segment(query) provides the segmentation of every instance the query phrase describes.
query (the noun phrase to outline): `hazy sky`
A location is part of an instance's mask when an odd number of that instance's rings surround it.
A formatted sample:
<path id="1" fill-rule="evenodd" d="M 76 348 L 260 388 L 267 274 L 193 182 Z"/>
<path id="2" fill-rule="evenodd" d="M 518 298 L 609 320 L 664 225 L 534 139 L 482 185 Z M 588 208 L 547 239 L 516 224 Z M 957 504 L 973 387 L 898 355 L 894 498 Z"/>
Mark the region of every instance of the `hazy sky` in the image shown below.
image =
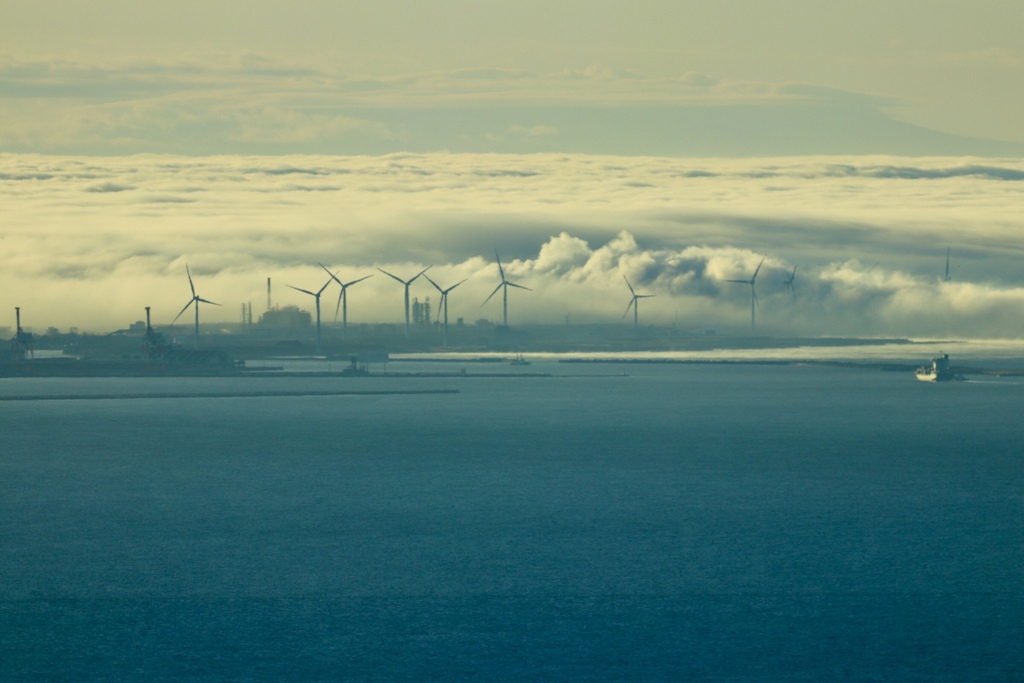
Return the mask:
<path id="1" fill-rule="evenodd" d="M 5 0 L 0 27 L 0 310 L 23 306 L 26 325 L 102 331 L 127 326 L 150 304 L 159 323 L 168 322 L 188 298 L 185 264 L 192 266 L 203 296 L 225 304 L 206 319 L 235 321 L 242 301 L 261 307 L 266 276 L 279 283 L 277 301 L 310 307 L 306 297 L 283 286 L 320 288 L 319 260 L 354 278 L 383 267 L 411 275 L 429 264 L 439 284 L 471 278 L 451 296 L 452 317 L 497 319 L 501 310 L 479 306 L 495 285 L 494 248 L 507 258 L 510 273 L 538 292 L 510 294 L 512 321 L 619 321 L 628 301 L 623 275 L 657 298 L 644 300 L 643 317 L 653 323 L 743 331 L 749 319 L 749 290 L 720 280 L 745 277 L 766 256 L 759 287 L 765 331 L 780 334 L 948 335 L 1014 337 L 1024 336 L 1021 213 L 1024 196 L 1024 2 L 1017 0 L 576 1 L 490 0 L 265 1 Z M 400 286 L 379 275 L 352 292 L 352 321 L 397 322 L 402 318 Z M 953 251 L 954 280 L 940 283 L 947 247 Z M 791 268 L 799 268 L 795 300 L 781 283 Z"/>
<path id="2" fill-rule="evenodd" d="M 75 153 L 366 153 L 451 151 L 560 152 L 734 156 L 807 153 L 1024 154 L 1024 4 L 1018 0 L 861 0 L 857 2 L 737 0 L 569 0 L 560 2 L 463 0 L 345 2 L 341 0 L 140 2 L 128 0 L 6 0 L 0 28 L 0 151 Z M 963 136 L 1017 145 L 964 141 Z"/>

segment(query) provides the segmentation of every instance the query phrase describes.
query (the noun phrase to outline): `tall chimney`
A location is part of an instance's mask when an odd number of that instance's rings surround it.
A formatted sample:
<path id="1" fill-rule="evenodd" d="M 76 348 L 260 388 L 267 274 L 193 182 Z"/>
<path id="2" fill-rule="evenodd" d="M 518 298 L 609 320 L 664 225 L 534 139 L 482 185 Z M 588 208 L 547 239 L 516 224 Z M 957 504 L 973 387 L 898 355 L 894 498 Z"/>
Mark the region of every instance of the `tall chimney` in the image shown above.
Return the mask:
<path id="1" fill-rule="evenodd" d="M 272 303 L 271 296 L 271 279 L 269 276 L 267 279 L 267 311 L 270 311 Z"/>

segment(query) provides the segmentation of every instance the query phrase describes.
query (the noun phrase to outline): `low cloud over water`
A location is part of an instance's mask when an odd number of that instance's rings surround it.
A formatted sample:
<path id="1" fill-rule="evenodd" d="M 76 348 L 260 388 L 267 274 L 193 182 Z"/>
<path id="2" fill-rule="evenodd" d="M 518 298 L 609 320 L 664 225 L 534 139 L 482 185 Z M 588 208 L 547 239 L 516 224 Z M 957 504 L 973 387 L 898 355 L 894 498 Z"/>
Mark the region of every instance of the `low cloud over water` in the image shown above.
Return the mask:
<path id="1" fill-rule="evenodd" d="M 768 334 L 1020 337 L 1024 332 L 1024 277 L 1020 208 L 1024 194 L 1024 162 L 1018 159 L 837 157 L 720 160 L 570 155 L 463 155 L 439 153 L 356 157 L 184 157 L 162 156 L 101 157 L 0 156 L 0 187 L 6 212 L 0 240 L 0 311 L 22 306 L 25 325 L 101 331 L 126 327 L 150 305 L 157 323 L 169 322 L 190 297 L 184 266 L 188 263 L 201 295 L 224 306 L 204 309 L 204 320 L 235 321 L 242 302 L 253 302 L 256 315 L 264 309 L 266 277 L 275 282 L 275 302 L 309 308 L 308 297 L 283 285 L 317 290 L 327 279 L 317 262 L 328 264 L 345 282 L 384 269 L 407 278 L 425 268 L 441 287 L 470 278 L 450 296 L 451 317 L 500 319 L 499 299 L 480 305 L 498 282 L 493 251 L 499 252 L 509 278 L 534 290 L 510 292 L 510 322 L 620 322 L 629 298 L 624 277 L 641 293 L 656 295 L 640 304 L 642 323 L 742 332 L 750 327 L 750 287 L 724 280 L 749 279 L 764 257 L 757 281 L 759 329 Z M 403 317 L 401 286 L 379 273 L 350 291 L 350 322 L 397 322 Z M 412 296 L 438 298 L 428 282 L 417 281 Z M 951 276 L 944 282 L 947 248 L 950 254 Z M 334 285 L 324 295 L 334 305 Z M 796 267 L 792 289 L 785 282 Z"/>

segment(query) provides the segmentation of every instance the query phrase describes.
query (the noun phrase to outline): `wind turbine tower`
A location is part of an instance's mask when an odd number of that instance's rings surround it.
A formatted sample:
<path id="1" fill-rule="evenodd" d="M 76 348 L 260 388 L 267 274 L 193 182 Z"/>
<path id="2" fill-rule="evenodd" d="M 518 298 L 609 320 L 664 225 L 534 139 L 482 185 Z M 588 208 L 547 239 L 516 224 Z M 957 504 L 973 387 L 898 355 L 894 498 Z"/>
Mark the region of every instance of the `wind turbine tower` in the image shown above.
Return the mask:
<path id="1" fill-rule="evenodd" d="M 629 313 L 631 307 L 634 313 L 634 327 L 638 329 L 638 300 L 642 298 L 652 298 L 656 295 L 647 295 L 637 294 L 634 289 L 625 276 L 623 276 L 626 283 L 631 293 L 632 297 L 623 316 L 624 317 Z"/>
<path id="2" fill-rule="evenodd" d="M 757 305 L 757 301 L 755 288 L 756 278 L 763 263 L 766 257 L 766 254 L 759 264 L 752 277 L 748 280 L 742 280 L 736 279 L 724 280 L 727 282 L 749 284 L 751 288 L 751 329 L 753 335 L 755 331 L 755 306 Z"/>
<path id="3" fill-rule="evenodd" d="M 447 348 L 448 318 L 448 293 L 467 280 L 465 279 L 451 286 L 446 289 L 442 289 L 439 285 L 427 276 L 423 276 L 440 292 L 441 296 L 439 306 L 443 311 L 443 348 Z"/>
<path id="4" fill-rule="evenodd" d="M 320 265 L 327 273 L 331 275 L 333 281 L 337 282 L 341 288 L 334 318 L 335 322 L 337 319 L 339 306 L 341 308 L 343 325 L 342 332 L 342 339 L 344 340 L 347 334 L 347 288 L 372 276 L 372 274 L 343 284 L 329 269 L 321 263 Z"/>
<path id="5" fill-rule="evenodd" d="M 330 285 L 333 280 L 329 279 L 318 291 L 314 292 L 289 285 L 286 286 L 314 297 L 316 310 L 316 353 L 320 356 L 321 350 L 321 316 L 320 297 L 324 290 Z"/>
<path id="6" fill-rule="evenodd" d="M 945 268 L 945 272 L 943 280 L 944 282 L 948 282 L 951 280 L 950 271 L 950 250 L 951 249 L 947 248 L 947 252 Z"/>
<path id="7" fill-rule="evenodd" d="M 500 284 L 492 292 L 485 300 L 481 306 L 485 305 L 498 291 L 503 289 L 503 326 L 508 327 L 507 305 L 508 299 L 507 297 L 508 287 L 513 287 L 529 291 L 533 291 L 529 288 L 507 280 L 500 262 L 500 257 L 495 249 L 496 259 L 501 280 Z"/>
<path id="8" fill-rule="evenodd" d="M 409 289 L 411 284 L 433 266 L 428 266 L 415 276 L 407 281 L 404 280 L 382 269 L 378 268 L 378 270 L 404 285 L 405 328 L 407 337 L 410 332 L 410 306 Z"/>
<path id="9" fill-rule="evenodd" d="M 203 303 L 220 306 L 220 304 L 199 297 L 196 292 L 190 273 L 188 266 L 186 264 L 186 270 L 189 281 L 192 297 L 179 313 L 174 319 L 171 324 L 172 325 L 189 307 L 194 305 L 195 309 L 195 348 L 198 349 L 199 345 L 199 304 Z"/>

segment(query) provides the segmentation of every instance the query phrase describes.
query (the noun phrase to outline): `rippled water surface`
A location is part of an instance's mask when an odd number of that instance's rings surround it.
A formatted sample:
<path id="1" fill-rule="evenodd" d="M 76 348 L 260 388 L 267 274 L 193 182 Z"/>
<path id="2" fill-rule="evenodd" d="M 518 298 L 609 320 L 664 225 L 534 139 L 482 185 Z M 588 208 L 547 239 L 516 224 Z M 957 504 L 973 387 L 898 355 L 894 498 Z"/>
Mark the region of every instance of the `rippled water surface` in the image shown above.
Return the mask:
<path id="1" fill-rule="evenodd" d="M 702 365 L 567 366 L 543 360 L 526 369 L 549 377 L 490 377 L 424 378 L 2 380 L 0 395 L 177 392 L 189 398 L 0 402 L 0 659 L 10 680 L 703 680 L 1022 680 L 1024 663 L 1024 382 L 1008 378 L 930 386 L 902 373 L 819 367 Z M 368 396 L 209 398 L 194 395 L 252 388 L 460 389 L 458 394 Z"/>

